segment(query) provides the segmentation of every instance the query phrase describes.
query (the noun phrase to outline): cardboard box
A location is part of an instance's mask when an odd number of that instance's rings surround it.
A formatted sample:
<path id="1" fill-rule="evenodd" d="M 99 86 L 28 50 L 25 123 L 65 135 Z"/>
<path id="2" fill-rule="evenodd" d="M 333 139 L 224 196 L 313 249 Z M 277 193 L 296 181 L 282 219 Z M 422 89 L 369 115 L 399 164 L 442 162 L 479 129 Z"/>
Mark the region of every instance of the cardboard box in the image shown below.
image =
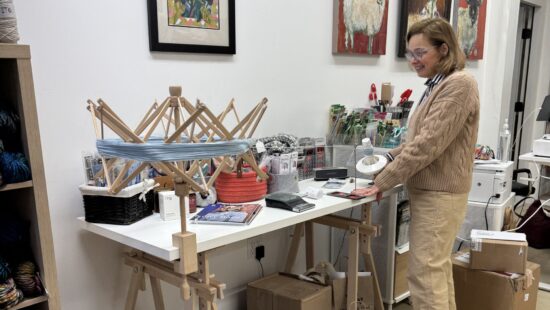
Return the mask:
<path id="1" fill-rule="evenodd" d="M 526 241 L 525 234 L 493 231 L 472 230 L 471 234 L 470 265 L 470 269 L 476 269 L 524 274 L 526 269 L 527 257 L 527 251 L 528 245 Z"/>
<path id="2" fill-rule="evenodd" d="M 374 287 L 373 278 L 370 272 L 359 272 L 358 277 L 357 304 L 357 310 L 374 310 Z M 347 277 L 335 279 L 330 281 L 332 287 L 333 299 L 333 310 L 347 310 Z"/>
<path id="3" fill-rule="evenodd" d="M 332 304 L 332 296 L 331 287 L 308 282 L 289 276 L 281 274 L 273 274 L 248 284 L 247 291 L 247 310 L 331 310 Z"/>
<path id="4" fill-rule="evenodd" d="M 393 287 L 394 292 L 393 296 L 398 297 L 408 292 L 409 292 L 408 285 L 407 276 L 409 253 L 409 251 L 401 252 L 396 250 L 395 258 L 394 275 L 394 289 Z"/>
<path id="5" fill-rule="evenodd" d="M 527 262 L 527 274 L 523 275 L 502 273 L 469 269 L 467 260 L 461 259 L 460 255 L 455 255 L 452 260 L 453 262 L 453 273 L 457 310 L 535 310 L 537 302 L 538 285 L 540 277 L 540 265 L 531 262 Z"/>

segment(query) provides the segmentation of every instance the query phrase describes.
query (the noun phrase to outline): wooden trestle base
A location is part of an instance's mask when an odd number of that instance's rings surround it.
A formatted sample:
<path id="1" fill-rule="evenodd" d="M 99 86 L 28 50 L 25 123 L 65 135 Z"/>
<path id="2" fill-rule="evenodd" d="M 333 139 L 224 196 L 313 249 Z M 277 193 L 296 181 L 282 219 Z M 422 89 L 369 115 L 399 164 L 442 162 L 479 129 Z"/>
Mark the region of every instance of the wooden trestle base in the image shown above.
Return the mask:
<path id="1" fill-rule="evenodd" d="M 197 253 L 197 243 L 195 233 L 187 231 L 185 219 L 186 218 L 185 197 L 189 195 L 190 187 L 180 178 L 175 178 L 175 194 L 180 198 L 181 232 L 172 235 L 172 241 L 174 246 L 179 248 L 180 259 L 173 262 L 169 262 L 144 253 L 139 251 L 133 251 L 126 255 L 124 263 L 132 268 L 132 275 L 127 297 L 125 310 L 134 310 L 139 290 L 145 290 L 145 274 L 149 275 L 156 310 L 165 310 L 160 283 L 160 279 L 180 288 L 182 300 L 188 300 L 192 297 L 192 309 L 211 310 L 217 309 L 216 299 L 222 299 L 225 284 L 216 280 L 209 270 L 208 252 Z"/>
<path id="2" fill-rule="evenodd" d="M 168 262 L 138 251 L 133 251 L 125 256 L 125 264 L 132 267 L 132 275 L 126 303 L 126 310 L 134 310 L 138 292 L 145 289 L 145 274 L 149 274 L 154 300 L 155 310 L 165 310 L 160 285 L 160 280 L 181 288 L 181 299 L 188 300 L 192 297 L 192 309 L 209 310 L 217 309 L 216 300 L 224 298 L 223 292 L 225 285 L 214 278 L 209 269 L 208 252 L 196 253 L 196 234 L 189 232 L 173 234 L 173 242 L 180 250 L 180 260 L 173 262 Z M 294 230 L 284 271 L 291 273 L 297 257 L 302 236 L 305 236 L 306 260 L 307 269 L 314 268 L 314 247 L 313 224 L 315 223 L 346 230 L 348 234 L 347 295 L 347 310 L 357 310 L 357 301 L 358 271 L 360 255 L 364 259 L 366 271 L 370 272 L 373 276 L 374 298 L 374 310 L 384 310 L 380 288 L 371 249 L 371 238 L 380 235 L 380 226 L 371 224 L 371 204 L 367 203 L 361 206 L 361 219 L 359 220 L 333 215 L 327 215 L 307 222 L 296 224 Z"/>

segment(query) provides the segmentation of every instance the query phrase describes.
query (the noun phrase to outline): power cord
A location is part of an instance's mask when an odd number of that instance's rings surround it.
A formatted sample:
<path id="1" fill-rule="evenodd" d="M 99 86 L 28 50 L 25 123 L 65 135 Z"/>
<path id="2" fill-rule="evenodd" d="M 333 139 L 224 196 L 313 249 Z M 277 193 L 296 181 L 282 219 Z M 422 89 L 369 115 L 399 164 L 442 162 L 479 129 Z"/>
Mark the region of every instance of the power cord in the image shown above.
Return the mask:
<path id="1" fill-rule="evenodd" d="M 540 211 L 543 207 L 545 205 L 550 201 L 550 199 L 548 199 L 541 203 L 541 204 L 533 213 L 530 217 L 525 220 L 520 226 L 513 229 L 507 230 L 505 231 L 509 232 L 513 232 L 516 231 L 520 229 L 530 220 L 536 215 L 536 213 Z"/>
<path id="2" fill-rule="evenodd" d="M 470 240 L 469 239 L 465 239 L 458 236 L 456 236 L 455 239 L 461 240 L 457 249 L 457 251 L 461 251 L 460 250 L 464 242 L 468 242 L 469 244 Z"/>
<path id="3" fill-rule="evenodd" d="M 489 198 L 485 207 L 484 214 L 485 218 L 486 230 L 489 230 L 488 221 L 488 216 L 487 214 L 488 206 L 490 202 L 493 198 L 500 198 L 500 194 L 496 193 L 498 194 L 493 195 Z"/>
<path id="4" fill-rule="evenodd" d="M 261 268 L 261 276 L 263 279 L 264 275 L 264 269 L 261 260 L 265 255 L 265 247 L 262 245 L 258 246 L 257 246 L 255 250 L 255 258 L 258 262 Z"/>

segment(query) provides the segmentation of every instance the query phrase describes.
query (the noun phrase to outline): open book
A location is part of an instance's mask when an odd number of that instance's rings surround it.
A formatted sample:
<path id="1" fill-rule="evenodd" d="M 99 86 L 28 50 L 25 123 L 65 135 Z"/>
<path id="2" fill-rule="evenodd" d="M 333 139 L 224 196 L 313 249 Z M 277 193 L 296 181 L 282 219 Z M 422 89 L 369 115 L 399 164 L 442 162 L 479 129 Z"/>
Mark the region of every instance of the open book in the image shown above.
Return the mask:
<path id="1" fill-rule="evenodd" d="M 253 203 L 249 204 L 226 204 L 218 203 L 209 205 L 204 208 L 196 215 L 190 219 L 191 223 L 212 224 L 248 225 L 262 209 L 262 205 Z"/>

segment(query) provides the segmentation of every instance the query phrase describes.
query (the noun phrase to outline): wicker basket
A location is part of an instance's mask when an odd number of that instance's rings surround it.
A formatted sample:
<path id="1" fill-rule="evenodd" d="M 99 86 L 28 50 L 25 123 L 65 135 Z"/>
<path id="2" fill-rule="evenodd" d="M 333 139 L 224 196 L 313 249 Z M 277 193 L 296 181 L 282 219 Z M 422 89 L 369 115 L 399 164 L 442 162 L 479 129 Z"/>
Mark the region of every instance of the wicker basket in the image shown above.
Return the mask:
<path id="1" fill-rule="evenodd" d="M 89 222 L 111 224 L 128 225 L 147 217 L 153 213 L 154 199 L 154 195 L 152 190 L 147 192 L 145 196 L 145 201 L 139 198 L 146 186 L 150 184 L 149 179 L 147 184 L 143 182 L 125 188 L 115 195 L 108 192 L 107 188 L 82 185 L 79 188 L 83 197 L 85 213 L 85 220 Z"/>

